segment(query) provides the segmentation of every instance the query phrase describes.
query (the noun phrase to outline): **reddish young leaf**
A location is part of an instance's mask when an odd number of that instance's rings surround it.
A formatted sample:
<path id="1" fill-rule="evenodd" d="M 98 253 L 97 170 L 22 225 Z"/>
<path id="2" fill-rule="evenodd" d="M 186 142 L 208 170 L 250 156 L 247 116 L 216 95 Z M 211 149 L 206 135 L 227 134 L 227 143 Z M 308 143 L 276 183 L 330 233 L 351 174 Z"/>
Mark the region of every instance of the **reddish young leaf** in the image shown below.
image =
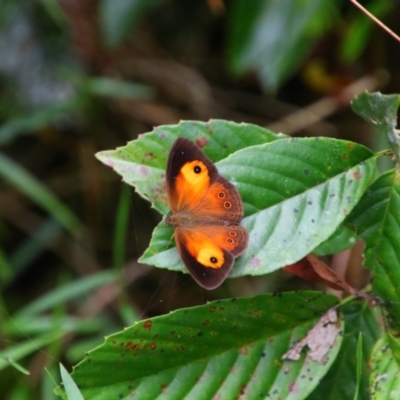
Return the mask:
<path id="1" fill-rule="evenodd" d="M 323 283 L 333 289 L 346 291 L 356 296 L 370 300 L 377 301 L 374 297 L 363 292 L 353 287 L 338 277 L 336 273 L 326 264 L 312 253 L 309 254 L 309 255 L 295 263 L 284 267 L 284 270 L 295 275 L 314 282 Z"/>

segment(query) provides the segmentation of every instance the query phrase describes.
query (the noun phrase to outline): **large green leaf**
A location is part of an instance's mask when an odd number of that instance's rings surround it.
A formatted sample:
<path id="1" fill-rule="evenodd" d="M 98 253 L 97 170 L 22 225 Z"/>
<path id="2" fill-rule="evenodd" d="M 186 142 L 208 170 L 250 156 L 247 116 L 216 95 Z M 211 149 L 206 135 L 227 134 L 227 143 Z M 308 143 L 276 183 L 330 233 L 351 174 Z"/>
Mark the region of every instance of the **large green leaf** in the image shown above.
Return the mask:
<path id="1" fill-rule="evenodd" d="M 376 171 L 374 155 L 365 147 L 349 142 L 320 138 L 318 139 L 290 139 L 274 141 L 268 144 L 246 148 L 217 163 L 218 168 L 222 175 L 236 183 L 245 205 L 245 217 L 242 223 L 249 231 L 249 245 L 245 253 L 238 258 L 230 276 L 255 275 L 264 274 L 293 263 L 299 260 L 332 235 L 346 216 L 357 203 L 371 181 Z M 186 271 L 171 240 L 173 231 L 161 222 L 154 232 L 149 248 L 141 258 L 142 262 L 164 268 Z"/>
<path id="2" fill-rule="evenodd" d="M 395 400 L 400 398 L 400 371 L 398 363 L 396 361 L 390 342 L 388 335 L 384 335 L 376 344 L 374 348 L 371 360 L 371 367 L 372 371 L 370 379 L 370 391 L 372 400 L 386 400 L 391 399 Z"/>
<path id="3" fill-rule="evenodd" d="M 378 339 L 380 334 L 380 328 L 377 318 L 380 316 L 378 308 L 372 309 L 367 302 L 351 302 L 339 310 L 343 313 L 343 318 L 345 323 L 345 327 L 342 344 L 338 355 L 329 371 L 307 400 L 317 400 L 322 398 L 325 400 L 353 400 L 355 392 L 357 391 L 357 361 L 356 357 L 359 335 L 362 334 L 362 354 L 361 365 L 362 371 L 358 389 L 359 391 L 357 400 L 369 400 L 369 370 L 368 365 L 373 346 Z"/>
<path id="4" fill-rule="evenodd" d="M 232 153 L 245 147 L 276 140 L 278 137 L 270 131 L 252 124 L 240 124 L 218 120 L 212 120 L 206 123 L 193 121 L 184 121 L 177 125 L 166 125 L 155 128 L 153 132 L 143 135 L 137 140 L 131 142 L 126 145 L 115 150 L 103 151 L 96 154 L 97 158 L 105 164 L 111 167 L 122 176 L 125 182 L 135 187 L 138 193 L 151 201 L 155 209 L 164 214 L 168 211 L 165 186 L 165 171 L 169 149 L 176 138 L 180 136 L 184 136 L 197 143 L 200 147 L 204 147 L 205 153 L 215 162 L 227 157 Z"/>
<path id="5" fill-rule="evenodd" d="M 373 183 L 349 218 L 349 222 L 355 226 L 360 237 L 366 241 L 365 258 L 365 266 L 372 270 L 372 284 L 374 292 L 387 303 L 389 315 L 396 326 L 400 328 L 400 245 L 400 173 L 395 170 L 391 170 L 381 176 Z"/>
<path id="6" fill-rule="evenodd" d="M 243 396 L 248 400 L 277 398 L 298 400 L 306 398 L 329 368 L 339 351 L 342 336 L 338 335 L 334 344 L 330 349 L 323 364 L 316 363 L 304 351 L 298 361 L 283 361 L 281 357 L 295 342 L 304 337 L 326 311 L 337 303 L 335 297 L 315 292 L 292 292 L 276 295 L 262 295 L 250 298 L 221 300 L 197 307 L 175 311 L 167 315 L 139 322 L 123 331 L 108 337 L 103 345 L 89 352 L 86 358 L 74 369 L 72 376 L 86 400 L 129 399 L 133 397 L 143 400 L 156 398 L 205 400 L 218 398 L 228 400 Z"/>

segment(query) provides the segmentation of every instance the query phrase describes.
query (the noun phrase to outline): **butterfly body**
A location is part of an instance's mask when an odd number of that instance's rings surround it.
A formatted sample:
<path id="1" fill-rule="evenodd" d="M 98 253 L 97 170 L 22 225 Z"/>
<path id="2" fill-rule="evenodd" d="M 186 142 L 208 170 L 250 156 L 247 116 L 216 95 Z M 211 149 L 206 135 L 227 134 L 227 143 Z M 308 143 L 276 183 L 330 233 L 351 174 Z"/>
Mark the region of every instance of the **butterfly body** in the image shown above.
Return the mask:
<path id="1" fill-rule="evenodd" d="M 172 146 L 168 160 L 166 179 L 168 199 L 172 214 L 165 219 L 165 223 L 175 228 L 175 241 L 182 260 L 195 280 L 206 289 L 212 289 L 220 285 L 229 273 L 234 263 L 234 259 L 246 249 L 248 240 L 247 230 L 238 225 L 244 214 L 243 203 L 237 190 L 233 184 L 219 174 L 215 166 L 195 144 L 184 138 L 178 138 Z"/>

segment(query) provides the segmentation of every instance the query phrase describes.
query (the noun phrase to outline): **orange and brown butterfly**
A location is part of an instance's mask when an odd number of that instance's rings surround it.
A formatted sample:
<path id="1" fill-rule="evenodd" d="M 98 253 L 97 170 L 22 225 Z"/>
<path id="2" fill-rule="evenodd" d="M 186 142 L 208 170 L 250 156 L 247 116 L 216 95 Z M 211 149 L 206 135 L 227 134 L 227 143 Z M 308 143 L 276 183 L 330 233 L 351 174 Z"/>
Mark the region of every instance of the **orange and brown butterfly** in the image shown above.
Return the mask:
<path id="1" fill-rule="evenodd" d="M 175 227 L 174 235 L 177 248 L 182 259 L 192 276 L 199 285 L 207 289 L 213 289 L 221 285 L 231 270 L 236 257 L 243 253 L 248 243 L 248 234 L 245 228 L 238 226 L 244 214 L 243 203 L 238 191 L 232 183 L 220 175 L 212 161 L 208 158 L 198 146 L 182 136 L 175 141 L 170 151 L 167 165 L 166 178 L 167 195 L 171 213 L 165 221 L 168 226 Z"/>

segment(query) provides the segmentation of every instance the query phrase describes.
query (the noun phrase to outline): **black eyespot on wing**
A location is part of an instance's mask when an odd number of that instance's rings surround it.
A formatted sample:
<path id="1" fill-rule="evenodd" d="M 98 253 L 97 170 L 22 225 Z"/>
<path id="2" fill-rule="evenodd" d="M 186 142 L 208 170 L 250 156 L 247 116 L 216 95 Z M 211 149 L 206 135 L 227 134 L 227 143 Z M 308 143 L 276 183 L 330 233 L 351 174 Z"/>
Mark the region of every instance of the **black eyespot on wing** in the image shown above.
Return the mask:
<path id="1" fill-rule="evenodd" d="M 225 192 L 219 192 L 218 195 L 220 199 L 221 197 L 221 199 L 226 197 L 226 196 Z"/>
<path id="2" fill-rule="evenodd" d="M 234 263 L 234 255 L 230 252 L 224 249 L 223 249 L 223 256 L 224 262 L 221 267 L 217 268 L 206 268 L 195 259 L 188 251 L 184 246 L 178 246 L 178 249 L 184 263 L 197 283 L 204 288 L 209 290 L 214 289 L 222 284 L 231 270 Z M 216 262 L 219 261 L 215 258 Z"/>
<path id="3" fill-rule="evenodd" d="M 169 155 L 167 164 L 166 179 L 169 186 L 173 189 L 176 177 L 179 176 L 182 167 L 188 162 L 199 161 L 205 165 L 211 183 L 215 182 L 219 176 L 217 169 L 210 159 L 209 159 L 197 145 L 186 138 L 181 137 L 176 139 L 171 148 Z M 197 163 L 194 165 L 200 167 L 199 174 L 204 169 Z M 193 174 L 198 172 L 194 171 L 195 167 L 193 167 Z"/>
<path id="4" fill-rule="evenodd" d="M 228 209 L 230 209 L 232 207 L 232 203 L 228 201 L 227 200 L 224 204 L 224 207 Z"/>
<path id="5" fill-rule="evenodd" d="M 200 166 L 195 166 L 194 169 L 193 169 L 196 174 L 202 173 L 201 172 L 202 170 Z"/>
<path id="6" fill-rule="evenodd" d="M 215 257 L 210 257 L 210 261 L 214 264 L 218 262 L 218 259 Z"/>

